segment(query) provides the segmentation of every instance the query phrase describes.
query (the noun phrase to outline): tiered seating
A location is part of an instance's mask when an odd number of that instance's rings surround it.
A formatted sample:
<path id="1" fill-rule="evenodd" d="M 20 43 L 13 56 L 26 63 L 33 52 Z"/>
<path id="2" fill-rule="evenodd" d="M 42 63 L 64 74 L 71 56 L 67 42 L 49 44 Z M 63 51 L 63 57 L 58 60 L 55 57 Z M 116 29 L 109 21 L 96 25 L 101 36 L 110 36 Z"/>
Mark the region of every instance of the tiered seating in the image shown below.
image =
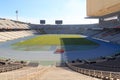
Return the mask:
<path id="1" fill-rule="evenodd" d="M 29 29 L 31 27 L 26 23 L 17 21 L 6 19 L 4 19 L 0 18 L 0 42 L 5 42 L 3 41 L 11 40 L 19 38 L 33 35 L 33 34 L 37 32 Z"/>
<path id="2" fill-rule="evenodd" d="M 94 27 L 91 27 L 87 28 L 85 32 L 84 31 L 84 35 L 95 38 L 96 39 L 103 40 L 104 41 L 116 43 L 120 44 L 120 37 L 119 39 L 120 33 L 120 28 L 119 30 L 120 26 L 119 28 L 120 24 L 119 21 L 115 20 L 111 20 L 109 21 L 105 21 L 98 24 L 90 25 Z M 96 30 L 92 28 L 101 28 L 104 30 Z"/>
<path id="3" fill-rule="evenodd" d="M 10 32 L 7 31 L 5 32 L 0 32 L 0 38 L 1 40 L 0 41 L 4 41 L 11 40 L 23 37 L 28 36 L 34 35 L 33 34 L 37 31 L 8 31 Z"/>
<path id="4" fill-rule="evenodd" d="M 76 60 L 77 61 L 72 61 L 72 64 L 71 62 L 67 62 L 68 67 L 69 67 L 74 70 L 76 71 L 87 75 L 96 77 L 101 78 L 110 78 L 106 80 L 113 80 L 113 79 L 115 80 L 120 79 L 120 73 L 119 75 L 120 69 L 120 62 L 119 64 L 120 58 L 120 53 L 117 54 L 116 54 L 112 56 L 108 57 L 104 57 L 89 61 L 90 60 L 78 60 L 80 61 Z"/>
<path id="5" fill-rule="evenodd" d="M 109 29 L 98 31 L 100 30 L 90 30 L 90 29 L 86 31 L 87 32 L 83 34 L 93 38 L 105 41 L 116 43 L 120 44 L 120 40 L 119 35 L 120 37 L 120 33 L 119 29 Z"/>
<path id="6" fill-rule="evenodd" d="M 117 26 L 120 25 L 118 21 L 117 22 L 117 18 L 116 20 L 112 19 L 114 20 L 105 21 L 101 23 L 99 23 L 99 27 L 107 28 L 105 27 L 109 28 L 113 28 L 113 26 Z"/>
<path id="7" fill-rule="evenodd" d="M 15 21 L 7 19 L 0 19 L 0 29 L 4 29 L 2 28 L 7 29 L 29 29 L 30 26 L 26 23 L 21 22 L 17 21 Z"/>
<path id="8" fill-rule="evenodd" d="M 14 70 L 19 69 L 25 66 L 26 64 L 26 62 L 20 61 L 22 62 L 18 61 L 12 61 L 9 59 L 5 60 L 0 60 L 0 73 L 3 72 L 11 71 Z"/>
<path id="9" fill-rule="evenodd" d="M 116 72 L 120 71 L 120 62 L 119 64 L 120 56 L 119 58 L 113 57 L 108 57 L 104 59 L 100 59 L 93 61 L 84 61 L 84 64 L 80 65 L 75 65 L 78 67 L 80 67 L 90 69 L 100 70 L 109 71 L 118 71 Z M 99 60 L 99 61 L 98 62 L 98 60 Z M 102 60 L 102 61 L 101 62 L 101 60 Z"/>

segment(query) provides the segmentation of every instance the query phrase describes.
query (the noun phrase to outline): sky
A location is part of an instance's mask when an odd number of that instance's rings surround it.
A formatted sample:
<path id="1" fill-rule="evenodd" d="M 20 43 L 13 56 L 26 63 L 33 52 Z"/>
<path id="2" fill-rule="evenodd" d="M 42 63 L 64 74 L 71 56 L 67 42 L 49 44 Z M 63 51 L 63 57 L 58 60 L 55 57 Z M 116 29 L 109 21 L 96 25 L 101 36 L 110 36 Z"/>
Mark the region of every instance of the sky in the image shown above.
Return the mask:
<path id="1" fill-rule="evenodd" d="M 54 24 L 55 22 L 55 20 L 63 20 L 63 24 L 86 24 L 95 23 L 98 21 L 96 20 L 84 19 L 86 16 L 86 0 L 0 0 L 0 18 L 4 18 L 16 20 L 16 10 L 18 10 L 18 19 L 19 21 L 28 22 L 36 24 L 39 24 L 40 20 L 46 20 L 46 24 Z"/>

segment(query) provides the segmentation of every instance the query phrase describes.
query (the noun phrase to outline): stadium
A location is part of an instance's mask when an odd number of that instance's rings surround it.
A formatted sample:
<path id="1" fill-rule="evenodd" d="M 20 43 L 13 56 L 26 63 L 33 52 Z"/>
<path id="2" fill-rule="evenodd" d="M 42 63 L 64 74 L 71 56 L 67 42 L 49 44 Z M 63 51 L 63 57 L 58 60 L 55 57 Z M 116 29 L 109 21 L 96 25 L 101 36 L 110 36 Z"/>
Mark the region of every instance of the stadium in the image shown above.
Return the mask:
<path id="1" fill-rule="evenodd" d="M 71 80 L 120 80 L 120 28 L 120 1 L 118 0 L 98 0 L 100 1 L 92 0 L 87 0 L 87 4 L 86 2 L 87 8 L 87 15 L 86 19 L 98 19 L 100 23 L 90 24 L 62 24 L 62 20 L 57 20 L 56 19 L 55 24 L 45 24 L 46 20 L 40 20 L 40 24 L 35 24 L 18 21 L 4 18 L 0 18 L 0 80 L 64 80 L 62 79 Z"/>

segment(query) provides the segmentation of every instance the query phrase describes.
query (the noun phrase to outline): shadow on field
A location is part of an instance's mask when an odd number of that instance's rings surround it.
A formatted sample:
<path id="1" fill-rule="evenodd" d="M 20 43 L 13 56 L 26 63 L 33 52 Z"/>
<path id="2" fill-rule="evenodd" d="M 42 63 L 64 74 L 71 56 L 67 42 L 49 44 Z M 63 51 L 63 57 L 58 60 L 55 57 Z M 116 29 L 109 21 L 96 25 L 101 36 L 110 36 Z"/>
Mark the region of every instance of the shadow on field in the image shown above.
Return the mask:
<path id="1" fill-rule="evenodd" d="M 63 62 L 64 64 L 64 62 L 73 60 L 78 59 L 83 59 L 88 57 L 90 55 L 88 53 L 90 52 L 85 53 L 87 52 L 83 52 L 85 51 L 97 48 L 99 44 L 96 43 L 92 41 L 85 38 L 61 38 L 61 49 L 64 50 L 64 53 L 61 54 L 61 62 Z"/>

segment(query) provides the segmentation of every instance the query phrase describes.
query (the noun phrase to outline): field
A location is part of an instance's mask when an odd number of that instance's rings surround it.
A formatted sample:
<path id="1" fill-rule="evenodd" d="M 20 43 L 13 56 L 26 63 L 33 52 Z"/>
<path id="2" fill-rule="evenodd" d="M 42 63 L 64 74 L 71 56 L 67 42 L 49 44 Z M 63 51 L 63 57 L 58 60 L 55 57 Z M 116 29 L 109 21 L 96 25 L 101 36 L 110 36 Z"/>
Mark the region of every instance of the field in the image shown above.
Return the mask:
<path id="1" fill-rule="evenodd" d="M 74 50 L 79 50 L 83 49 L 81 50 L 87 49 L 92 46 L 94 47 L 95 45 L 95 48 L 98 44 L 83 37 L 84 36 L 76 35 L 68 35 L 58 34 L 60 35 L 56 34 L 52 35 L 50 34 L 46 34 L 48 35 L 41 35 L 28 40 L 23 41 L 13 44 L 14 49 L 18 50 L 33 51 L 31 50 L 36 51 L 54 51 L 59 48 L 59 50 L 62 46 L 62 48 L 66 48 L 66 50 L 71 50 L 71 48 Z M 88 46 L 84 48 L 85 47 L 80 47 L 83 46 Z"/>
<path id="2" fill-rule="evenodd" d="M 49 46 L 47 45 L 58 45 L 56 46 L 63 45 L 97 45 L 97 44 L 93 42 L 82 37 L 79 36 L 81 35 L 40 35 L 42 36 L 38 36 L 34 38 L 24 41 L 14 44 L 16 46 L 30 46 L 43 45 L 43 46 L 45 45 Z"/>

